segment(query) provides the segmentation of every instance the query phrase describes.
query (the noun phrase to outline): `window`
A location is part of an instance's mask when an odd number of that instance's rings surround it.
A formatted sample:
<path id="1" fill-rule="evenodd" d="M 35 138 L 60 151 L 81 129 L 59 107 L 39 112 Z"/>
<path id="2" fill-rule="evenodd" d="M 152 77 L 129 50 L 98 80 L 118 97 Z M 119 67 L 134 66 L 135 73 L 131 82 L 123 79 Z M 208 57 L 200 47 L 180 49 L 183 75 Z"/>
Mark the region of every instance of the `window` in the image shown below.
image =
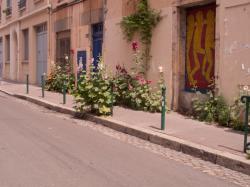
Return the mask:
<path id="1" fill-rule="evenodd" d="M 59 32 L 57 33 L 56 46 L 56 61 L 57 63 L 62 65 L 63 64 L 67 61 L 65 61 L 65 56 L 71 57 L 70 56 L 70 31 L 62 31 L 64 32 Z"/>
<path id="2" fill-rule="evenodd" d="M 26 0 L 19 0 L 18 5 L 19 10 L 20 9 L 24 9 L 26 6 Z"/>
<path id="3" fill-rule="evenodd" d="M 24 29 L 26 30 L 23 30 L 23 60 L 28 61 L 29 59 L 29 33 L 28 29 Z"/>
<path id="4" fill-rule="evenodd" d="M 6 61 L 10 61 L 10 35 L 7 35 L 5 39 L 6 39 L 5 48 L 6 46 Z"/>
<path id="5" fill-rule="evenodd" d="M 12 7 L 11 4 L 12 6 L 12 1 L 10 0 L 5 0 L 7 1 L 6 4 L 7 9 L 8 8 Z"/>
<path id="6" fill-rule="evenodd" d="M 7 14 L 5 15 L 8 16 L 12 14 L 12 1 L 10 0 L 6 0 L 6 9 L 3 11 Z"/>

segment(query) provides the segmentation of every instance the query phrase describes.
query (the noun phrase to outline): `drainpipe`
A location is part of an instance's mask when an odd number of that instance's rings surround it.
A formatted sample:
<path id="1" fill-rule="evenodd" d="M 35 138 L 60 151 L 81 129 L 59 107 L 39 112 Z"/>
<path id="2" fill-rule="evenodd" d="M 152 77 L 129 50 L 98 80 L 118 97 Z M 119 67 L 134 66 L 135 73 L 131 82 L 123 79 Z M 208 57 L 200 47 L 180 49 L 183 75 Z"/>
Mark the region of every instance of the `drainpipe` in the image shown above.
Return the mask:
<path id="1" fill-rule="evenodd" d="M 91 0 L 89 0 L 89 47 L 90 51 L 89 58 L 91 59 L 89 59 L 90 61 L 90 65 L 92 62 L 93 53 L 92 38 L 92 14 L 91 9 L 92 3 L 91 5 Z"/>
<path id="2" fill-rule="evenodd" d="M 16 77 L 17 81 L 20 81 L 20 69 L 21 65 L 20 62 L 21 64 L 20 53 L 20 39 L 21 41 L 20 37 L 21 33 L 20 35 L 21 32 L 20 27 L 20 21 L 18 21 L 18 27 L 16 33 L 17 31 L 17 55 L 16 59 L 17 67 Z"/>
<path id="3" fill-rule="evenodd" d="M 51 65 L 51 61 L 52 57 L 51 56 L 51 47 L 52 41 L 51 43 L 52 27 L 52 23 L 51 19 L 52 15 L 52 9 L 51 0 L 47 0 L 48 8 L 48 39 L 47 37 L 48 43 L 48 55 L 47 68 L 47 72 L 50 73 L 50 68 L 49 68 Z"/>

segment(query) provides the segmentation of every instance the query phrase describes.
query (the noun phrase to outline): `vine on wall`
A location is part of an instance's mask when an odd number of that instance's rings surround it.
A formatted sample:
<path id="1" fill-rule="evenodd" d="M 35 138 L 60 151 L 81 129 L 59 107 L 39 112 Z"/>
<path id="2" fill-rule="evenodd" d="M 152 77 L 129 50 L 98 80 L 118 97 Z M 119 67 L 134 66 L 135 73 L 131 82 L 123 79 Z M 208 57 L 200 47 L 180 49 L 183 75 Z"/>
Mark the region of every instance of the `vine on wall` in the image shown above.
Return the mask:
<path id="1" fill-rule="evenodd" d="M 147 71 L 150 58 L 150 50 L 152 35 L 153 30 L 157 25 L 160 22 L 161 18 L 160 12 L 156 12 L 155 10 L 151 9 L 149 5 L 148 0 L 140 0 L 137 6 L 136 12 L 134 14 L 124 17 L 121 22 L 121 27 L 123 31 L 125 38 L 129 41 L 131 41 L 136 33 L 138 33 L 140 37 L 140 40 L 144 46 L 143 55 L 145 63 L 145 68 Z"/>

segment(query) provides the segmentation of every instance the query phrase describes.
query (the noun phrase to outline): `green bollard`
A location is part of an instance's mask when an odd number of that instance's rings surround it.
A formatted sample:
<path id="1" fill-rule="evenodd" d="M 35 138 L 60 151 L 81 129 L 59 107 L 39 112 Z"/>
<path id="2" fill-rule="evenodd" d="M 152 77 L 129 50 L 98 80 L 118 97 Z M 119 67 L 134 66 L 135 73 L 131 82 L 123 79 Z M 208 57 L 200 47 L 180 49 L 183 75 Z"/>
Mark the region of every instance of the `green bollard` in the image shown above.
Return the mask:
<path id="1" fill-rule="evenodd" d="M 165 120 L 166 114 L 166 88 L 165 85 L 162 89 L 162 106 L 161 121 L 161 130 L 165 130 L 165 122 L 166 118 Z"/>
<path id="2" fill-rule="evenodd" d="M 26 94 L 29 94 L 29 75 L 27 73 L 26 78 Z"/>
<path id="3" fill-rule="evenodd" d="M 63 87 L 63 104 L 66 104 L 66 85 L 64 80 Z"/>
<path id="4" fill-rule="evenodd" d="M 243 150 L 245 154 L 248 148 L 249 149 L 250 142 L 249 144 L 247 141 L 249 129 L 248 125 L 249 115 L 249 110 L 250 100 L 250 96 L 243 96 L 241 99 L 242 103 L 245 103 L 246 105 L 245 117 L 244 126 L 244 150 Z"/>
<path id="5" fill-rule="evenodd" d="M 114 90 L 114 85 L 112 80 L 111 82 L 111 116 L 113 116 L 113 110 L 114 100 L 113 102 L 114 98 L 114 94 L 113 92 Z"/>
<path id="6" fill-rule="evenodd" d="M 42 75 L 41 77 L 41 81 L 42 91 L 42 98 L 46 97 L 45 96 L 44 89 L 45 86 L 44 81 L 44 76 L 46 75 Z"/>

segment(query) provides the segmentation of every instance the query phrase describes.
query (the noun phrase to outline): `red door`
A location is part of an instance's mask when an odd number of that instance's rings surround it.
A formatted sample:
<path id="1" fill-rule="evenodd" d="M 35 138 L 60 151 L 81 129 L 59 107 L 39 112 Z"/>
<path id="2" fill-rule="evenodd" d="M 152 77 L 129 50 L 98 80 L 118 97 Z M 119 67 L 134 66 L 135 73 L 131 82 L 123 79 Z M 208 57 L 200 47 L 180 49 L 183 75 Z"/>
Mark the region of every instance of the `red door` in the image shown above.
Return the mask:
<path id="1" fill-rule="evenodd" d="M 187 26 L 186 41 L 186 75 L 185 84 L 186 90 L 191 90 L 195 89 L 201 91 L 206 91 L 211 89 L 214 85 L 215 54 L 215 27 L 216 7 L 215 3 L 210 5 L 195 7 L 187 9 L 186 17 L 187 19 L 186 28 Z"/>

